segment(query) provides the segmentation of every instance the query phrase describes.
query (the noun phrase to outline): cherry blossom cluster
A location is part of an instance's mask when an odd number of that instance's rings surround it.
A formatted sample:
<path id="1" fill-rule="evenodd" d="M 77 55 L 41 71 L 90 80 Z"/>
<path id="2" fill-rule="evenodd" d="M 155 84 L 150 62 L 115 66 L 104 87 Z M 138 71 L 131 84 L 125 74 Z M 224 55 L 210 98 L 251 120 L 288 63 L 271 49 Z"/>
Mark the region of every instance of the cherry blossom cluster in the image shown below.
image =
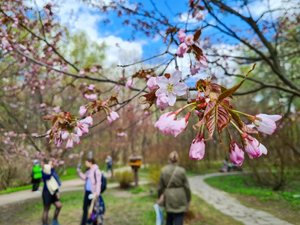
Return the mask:
<path id="1" fill-rule="evenodd" d="M 89 128 L 93 123 L 93 118 L 90 116 L 85 117 L 84 119 L 78 120 L 69 112 L 60 112 L 60 113 L 49 116 L 45 116 L 44 118 L 52 121 L 52 125 L 51 129 L 47 132 L 47 137 L 51 139 L 49 140 L 54 140 L 55 145 L 59 148 L 62 145 L 63 141 L 67 141 L 65 149 L 74 148 L 74 143 L 79 145 L 80 141 L 80 137 L 84 134 L 88 133 L 89 131 L 88 127 Z"/>
<path id="2" fill-rule="evenodd" d="M 112 110 L 108 105 L 109 102 L 116 100 L 117 96 L 111 96 L 111 98 L 110 99 L 103 102 L 99 99 L 93 101 L 85 105 L 81 106 L 79 110 L 79 114 L 82 116 L 86 114 L 90 115 L 90 117 L 93 113 L 100 112 L 102 109 L 106 114 L 106 116 L 109 123 L 112 123 L 119 118 L 119 117 L 118 113 Z"/>
<path id="3" fill-rule="evenodd" d="M 80 85 L 79 89 L 80 89 L 83 96 L 85 98 L 89 100 L 96 100 L 100 94 L 101 92 L 100 90 L 95 87 L 96 86 L 92 84 L 88 84 L 85 83 L 81 84 Z"/>
<path id="4" fill-rule="evenodd" d="M 170 75 L 171 74 L 165 74 L 164 76 L 158 77 L 152 77 L 147 81 L 147 85 L 150 91 L 150 93 L 142 96 L 145 98 L 145 103 L 149 103 L 151 105 L 155 103 L 162 111 L 166 109 L 166 108 L 170 106 L 174 106 L 174 105 L 176 101 L 176 96 L 181 96 L 185 94 L 186 94 L 188 87 L 183 81 L 182 83 L 182 75 L 181 71 L 177 70 L 175 72 Z"/>
<path id="5" fill-rule="evenodd" d="M 29 155 L 28 151 L 30 148 L 30 146 L 28 146 L 24 145 L 24 140 L 26 139 L 27 135 L 23 133 L 16 133 L 12 131 L 5 131 L 2 127 L 0 130 L 0 137 L 1 151 L 1 155 L 4 155 L 6 159 L 10 159 L 14 156 L 13 155 L 17 154 L 20 156 L 29 157 Z"/>
<path id="6" fill-rule="evenodd" d="M 244 149 L 251 159 L 259 157 L 263 154 L 267 154 L 267 148 L 251 135 L 260 132 L 270 135 L 276 130 L 276 124 L 275 122 L 281 119 L 281 115 L 273 115 L 259 114 L 255 116 L 249 115 L 238 111 L 234 109 L 230 102 L 233 98 L 232 95 L 243 83 L 251 70 L 240 84 L 228 89 L 212 82 L 209 78 L 205 80 L 201 79 L 195 84 L 198 91 L 197 98 L 193 100 L 188 104 L 181 108 L 173 112 L 167 112 L 161 115 L 159 119 L 155 124 L 155 127 L 159 129 L 164 135 L 172 134 L 175 138 L 182 133 L 187 127 L 190 116 L 194 112 L 200 121 L 192 126 L 198 131 L 194 140 L 192 141 L 189 155 L 191 159 L 200 160 L 204 157 L 205 152 L 206 142 L 212 138 L 215 129 L 216 127 L 219 135 L 220 141 L 225 148 L 229 149 L 231 161 L 237 165 L 242 165 L 244 158 L 244 152 L 231 135 L 230 130 L 227 128 L 230 123 L 237 130 L 240 135 Z M 226 147 L 221 140 L 221 133 L 225 129 L 225 127 L 230 137 L 231 141 L 230 147 Z M 252 122 L 251 124 L 247 124 L 242 121 L 239 115 L 242 115 Z M 190 108 L 189 112 L 181 118 L 178 118 L 180 113 L 189 108 Z M 208 137 L 205 138 L 205 128 L 207 129 Z M 158 100 L 156 103 L 159 106 Z"/>
<path id="7" fill-rule="evenodd" d="M 200 48 L 196 45 L 196 41 L 197 41 L 201 34 L 201 30 L 199 30 L 193 35 L 194 34 L 186 35 L 186 34 L 183 29 L 179 29 L 178 34 L 178 38 L 181 44 L 178 46 L 177 51 L 177 56 L 182 58 L 183 57 L 185 53 L 190 53 L 192 52 L 195 56 L 196 60 L 194 64 L 194 66 L 191 62 L 190 69 L 191 75 L 195 75 L 196 74 L 200 71 L 201 67 L 206 68 L 207 68 L 207 59 Z"/>

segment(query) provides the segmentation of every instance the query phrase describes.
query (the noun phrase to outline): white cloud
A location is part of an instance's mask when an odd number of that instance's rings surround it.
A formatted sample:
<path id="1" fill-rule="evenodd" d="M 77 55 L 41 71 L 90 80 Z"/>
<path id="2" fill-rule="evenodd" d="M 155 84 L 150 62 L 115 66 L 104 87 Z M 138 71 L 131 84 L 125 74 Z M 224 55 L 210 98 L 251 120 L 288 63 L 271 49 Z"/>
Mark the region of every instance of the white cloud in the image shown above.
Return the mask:
<path id="1" fill-rule="evenodd" d="M 104 42 L 106 43 L 108 47 L 106 51 L 106 60 L 109 64 L 113 63 L 114 64 L 127 64 L 140 60 L 142 56 L 143 51 L 142 50 L 142 44 L 144 43 L 137 42 L 133 42 L 125 41 L 118 37 L 112 36 L 113 35 L 103 38 L 98 38 L 97 41 L 100 44 Z"/>
<path id="2" fill-rule="evenodd" d="M 87 33 L 91 40 L 96 41 L 101 45 L 104 41 L 107 45 L 106 58 L 107 67 L 112 64 L 125 64 L 140 60 L 143 54 L 142 45 L 146 43 L 140 41 L 132 42 L 126 41 L 119 37 L 111 35 L 110 36 L 108 31 L 101 30 L 99 25 L 102 20 L 106 18 L 107 15 L 101 14 L 98 9 L 87 4 L 80 2 L 76 0 L 69 0 L 67 1 L 59 1 L 59 5 L 58 10 L 56 13 L 58 16 L 61 23 L 67 26 L 72 33 L 81 30 Z M 40 9 L 49 2 L 49 0 L 37 0 L 37 4 Z M 91 3 L 97 5 L 98 1 L 92 0 Z M 107 5 L 112 0 L 104 0 Z M 53 0 L 51 2 L 55 4 L 58 1 Z M 31 6 L 36 6 L 32 3 L 30 3 Z"/>
<path id="3" fill-rule="evenodd" d="M 293 9 L 295 7 L 300 6 L 299 3 L 300 4 L 298 0 L 293 0 L 289 1 L 283 0 L 269 0 L 269 4 L 268 6 L 268 1 L 254 1 L 249 3 L 249 9 L 253 17 L 256 19 L 261 16 L 264 12 L 270 9 L 271 10 L 278 9 L 278 8 L 286 10 L 289 14 L 291 14 L 295 12 L 295 10 L 297 10 L 299 13 L 299 9 Z M 276 17 L 280 15 L 282 15 L 283 11 L 282 10 L 280 11 L 276 11 L 272 13 L 272 15 Z M 246 8 L 244 8 L 243 11 L 243 13 L 248 14 L 248 12 Z M 270 14 L 266 14 L 269 15 L 271 15 Z M 267 17 L 270 18 L 270 16 Z"/>

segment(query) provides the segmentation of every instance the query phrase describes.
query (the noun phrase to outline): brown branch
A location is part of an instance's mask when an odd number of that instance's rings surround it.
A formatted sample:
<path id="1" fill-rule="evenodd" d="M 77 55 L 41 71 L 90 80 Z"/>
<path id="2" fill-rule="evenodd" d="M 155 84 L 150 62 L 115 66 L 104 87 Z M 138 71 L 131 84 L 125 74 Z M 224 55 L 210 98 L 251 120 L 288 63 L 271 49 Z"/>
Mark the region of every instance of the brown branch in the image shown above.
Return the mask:
<path id="1" fill-rule="evenodd" d="M 94 81 L 98 82 L 107 83 L 111 83 L 119 85 L 125 86 L 125 84 L 120 82 L 107 79 L 103 79 L 87 76 L 87 75 L 83 77 L 84 76 L 82 76 L 65 71 L 63 71 L 48 65 L 33 58 L 27 55 L 20 51 L 21 50 L 16 49 L 14 51 L 31 61 L 39 65 L 50 69 L 59 73 L 63 74 L 79 79 L 85 79 Z M 134 88 L 130 88 L 131 90 L 136 91 L 140 91 L 141 89 Z M 146 90 L 145 92 L 147 93 Z"/>
<path id="2" fill-rule="evenodd" d="M 36 145 L 30 136 L 30 134 L 28 130 L 24 128 L 23 124 L 21 124 L 21 122 L 15 117 L 13 113 L 12 114 L 1 99 L 0 102 L 0 103 L 3 107 L 9 116 L 15 120 L 17 124 L 21 129 L 22 130 L 27 134 L 27 138 L 28 138 L 30 142 L 36 150 L 36 151 L 41 152 L 41 151 Z"/>
<path id="3" fill-rule="evenodd" d="M 249 46 L 263 57 L 263 58 L 270 66 L 273 72 L 277 74 L 277 75 L 285 84 L 294 89 L 298 91 L 300 91 L 299 87 L 296 85 L 286 77 L 284 73 L 284 69 L 281 67 L 277 56 L 276 51 L 272 45 L 266 38 L 260 30 L 256 22 L 250 17 L 246 17 L 242 15 L 233 9 L 222 2 L 218 0 L 211 0 L 210 2 L 226 11 L 235 15 L 239 17 L 251 26 L 254 31 L 268 50 L 270 55 L 270 57 L 273 61 L 273 63 L 271 63 L 267 57 L 255 48 L 249 44 Z M 207 7 L 210 14 L 223 26 L 227 29 L 230 30 L 227 26 L 214 15 L 206 2 L 204 0 L 204 2 Z M 238 36 L 233 31 L 234 36 Z M 243 41 L 243 43 L 248 43 L 244 41 Z"/>
<path id="4" fill-rule="evenodd" d="M 52 45 L 44 38 L 42 38 L 36 34 L 31 30 L 27 27 L 21 22 L 21 21 L 17 24 L 26 30 L 32 35 L 39 40 L 45 42 L 48 46 L 52 48 L 53 52 L 57 55 L 66 63 L 72 67 L 78 72 L 80 71 L 77 67 L 62 56 L 56 49 L 56 48 L 52 47 L 54 46 Z M 14 21 L 13 18 L 12 18 L 5 13 L 0 6 L 0 12 L 2 13 L 8 18 L 12 21 Z"/>

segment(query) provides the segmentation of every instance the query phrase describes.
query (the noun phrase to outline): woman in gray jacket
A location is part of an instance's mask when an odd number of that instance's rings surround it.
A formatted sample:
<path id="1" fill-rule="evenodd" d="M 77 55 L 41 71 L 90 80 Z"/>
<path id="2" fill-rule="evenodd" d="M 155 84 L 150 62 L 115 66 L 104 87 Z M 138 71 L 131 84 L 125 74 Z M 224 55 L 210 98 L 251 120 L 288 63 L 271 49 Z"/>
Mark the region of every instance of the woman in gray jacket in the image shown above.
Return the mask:
<path id="1" fill-rule="evenodd" d="M 188 210 L 189 204 L 191 200 L 191 193 L 188 180 L 185 173 L 185 169 L 178 166 L 178 153 L 174 150 L 169 156 L 169 164 L 162 169 L 159 184 L 158 193 L 158 197 L 165 193 L 165 209 L 167 213 L 167 225 L 183 225 L 183 220 L 184 212 Z"/>

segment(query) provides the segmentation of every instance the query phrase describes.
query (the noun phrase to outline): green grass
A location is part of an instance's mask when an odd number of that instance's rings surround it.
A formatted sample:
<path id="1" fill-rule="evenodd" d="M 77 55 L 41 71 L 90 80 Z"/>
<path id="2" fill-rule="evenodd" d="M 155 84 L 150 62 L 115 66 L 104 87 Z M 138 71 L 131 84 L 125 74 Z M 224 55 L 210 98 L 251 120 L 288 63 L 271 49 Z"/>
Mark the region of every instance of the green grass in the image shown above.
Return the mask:
<path id="1" fill-rule="evenodd" d="M 210 162 L 210 168 L 207 168 L 204 163 L 198 165 L 200 166 L 197 169 L 197 171 L 192 171 L 186 170 L 186 174 L 189 175 L 193 176 L 194 175 L 200 175 L 210 173 L 218 172 L 219 170 L 222 166 L 222 162 Z M 139 173 L 145 174 L 149 172 L 154 165 L 149 165 L 145 168 L 143 167 L 139 169 Z"/>
<path id="2" fill-rule="evenodd" d="M 61 175 L 59 176 L 61 177 L 59 177 L 61 181 L 63 181 L 73 179 L 78 178 L 77 171 L 76 172 L 77 168 L 75 167 L 71 167 L 66 169 L 66 173 Z"/>
<path id="3" fill-rule="evenodd" d="M 71 167 L 66 169 L 66 173 L 64 174 L 63 174 L 59 177 L 61 181 L 64 181 L 68 180 L 78 178 L 77 172 L 76 171 L 76 167 Z M 22 186 L 18 187 L 8 188 L 6 190 L 2 190 L 0 191 L 0 195 L 5 194 L 7 194 L 19 191 L 31 189 L 32 187 L 31 183 L 30 185 Z M 40 187 L 43 186 L 43 182 L 41 182 L 40 185 Z"/>
<path id="4" fill-rule="evenodd" d="M 244 204 L 250 207 L 254 207 L 268 212 L 288 221 L 293 222 L 297 221 L 300 216 L 300 197 L 294 197 L 300 195 L 300 180 L 295 181 L 288 186 L 289 191 L 274 191 L 270 188 L 264 187 L 259 187 L 251 180 L 249 175 L 231 175 L 233 176 L 229 176 L 211 177 L 204 180 L 211 186 L 222 190 L 232 194 L 237 198 Z"/>
<path id="5" fill-rule="evenodd" d="M 6 190 L 2 190 L 0 191 L 0 195 L 5 194 L 7 194 L 18 191 L 27 190 L 32 188 L 32 185 L 25 185 L 27 186 L 23 186 L 12 188 L 7 188 Z"/>
<path id="6" fill-rule="evenodd" d="M 106 207 L 105 221 L 105 225 L 151 225 L 155 224 L 155 212 L 153 206 L 156 202 L 156 196 L 154 195 L 150 196 L 149 191 L 151 189 L 156 192 L 150 185 L 144 185 L 137 189 L 122 190 L 120 189 L 108 189 L 103 195 Z M 0 225 L 9 224 L 36 225 L 40 224 L 41 217 L 43 208 L 41 199 L 37 199 L 28 201 L 22 204 L 20 203 L 0 209 Z M 186 225 L 213 225 L 217 224 L 228 225 L 239 225 L 241 224 L 230 217 L 223 214 L 206 203 L 198 197 L 193 195 L 190 209 L 192 213 L 186 216 Z M 63 206 L 61 213 L 59 217 L 59 221 L 61 224 L 78 225 L 82 215 L 83 192 L 75 192 L 65 192 L 61 193 L 61 199 Z M 49 222 L 51 222 L 54 210 L 52 206 L 49 215 Z M 133 190 L 140 190 L 139 193 L 132 194 Z"/>

